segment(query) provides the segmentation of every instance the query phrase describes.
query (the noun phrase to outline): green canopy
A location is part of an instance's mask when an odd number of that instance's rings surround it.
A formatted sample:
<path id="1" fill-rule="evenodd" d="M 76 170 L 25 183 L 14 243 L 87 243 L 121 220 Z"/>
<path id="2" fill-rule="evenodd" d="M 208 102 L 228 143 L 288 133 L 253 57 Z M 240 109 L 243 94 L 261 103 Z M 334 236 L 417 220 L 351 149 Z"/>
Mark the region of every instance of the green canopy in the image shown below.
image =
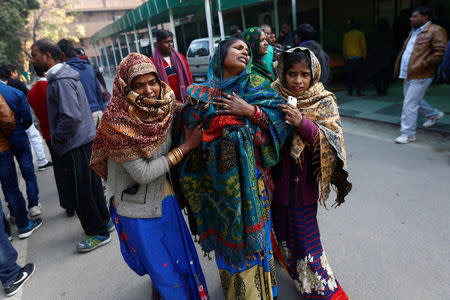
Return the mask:
<path id="1" fill-rule="evenodd" d="M 169 18 L 169 8 L 172 8 L 173 18 L 178 19 L 193 14 L 204 14 L 204 10 L 199 10 L 199 7 L 204 7 L 204 0 L 150 0 L 126 14 L 118 20 L 113 23 L 108 25 L 95 33 L 90 40 L 93 43 L 106 37 L 114 35 L 123 32 L 129 32 L 135 29 L 139 29 L 147 27 L 147 20 L 150 20 L 151 24 L 158 24 L 167 22 Z M 216 10 L 225 10 L 256 3 L 267 1 L 268 0 L 216 0 Z"/>
<path id="2" fill-rule="evenodd" d="M 169 9 L 171 7 L 174 18 L 181 18 L 187 15 L 196 13 L 199 7 L 203 6 L 203 0 L 150 0 L 126 14 L 118 20 L 113 23 L 106 26 L 94 34 L 90 39 L 92 43 L 104 38 L 118 33 L 131 31 L 135 28 L 138 29 L 145 28 L 149 19 L 152 24 L 160 24 L 168 21 L 169 17 Z"/>
<path id="3" fill-rule="evenodd" d="M 217 8 L 218 10 L 220 6 L 220 8 L 222 11 L 237 7 L 243 6 L 255 3 L 267 1 L 268 0 L 216 0 Z"/>

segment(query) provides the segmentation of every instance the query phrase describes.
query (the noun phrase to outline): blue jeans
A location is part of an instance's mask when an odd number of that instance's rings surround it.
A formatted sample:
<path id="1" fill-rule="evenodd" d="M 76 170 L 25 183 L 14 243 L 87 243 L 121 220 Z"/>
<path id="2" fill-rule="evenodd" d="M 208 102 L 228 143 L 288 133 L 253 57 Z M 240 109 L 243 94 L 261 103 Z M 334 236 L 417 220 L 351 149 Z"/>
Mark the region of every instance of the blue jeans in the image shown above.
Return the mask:
<path id="1" fill-rule="evenodd" d="M 427 118 L 428 118 L 439 113 L 439 110 L 431 107 L 423 98 L 427 89 L 431 83 L 433 79 L 431 78 L 425 78 L 427 79 L 422 79 L 404 80 L 403 88 L 404 96 L 403 106 L 402 110 L 401 119 L 401 133 L 406 136 L 415 135 L 416 131 L 418 115 L 419 113 L 423 114 Z"/>
<path id="2" fill-rule="evenodd" d="M 22 176 L 26 183 L 26 188 L 28 203 L 28 208 L 30 208 L 38 205 L 39 201 L 38 194 L 39 194 L 37 180 L 35 173 L 33 162 L 33 158 L 30 145 L 28 143 L 26 146 L 18 148 L 12 147 L 11 150 L 13 155 L 16 159 L 19 165 L 20 171 L 21 169 Z"/>
<path id="3" fill-rule="evenodd" d="M 0 279 L 4 288 L 8 287 L 12 285 L 16 279 L 18 275 L 20 270 L 20 266 L 16 262 L 18 256 L 16 251 L 11 244 L 5 231 L 2 208 L 0 204 Z"/>
<path id="4" fill-rule="evenodd" d="M 16 223 L 19 228 L 24 228 L 29 225 L 29 221 L 27 215 L 25 200 L 19 188 L 18 183 L 16 170 L 14 162 L 13 156 L 10 150 L 6 150 L 8 151 L 0 152 L 0 180 L 5 198 L 9 206 L 12 215 L 14 215 L 16 219 Z"/>

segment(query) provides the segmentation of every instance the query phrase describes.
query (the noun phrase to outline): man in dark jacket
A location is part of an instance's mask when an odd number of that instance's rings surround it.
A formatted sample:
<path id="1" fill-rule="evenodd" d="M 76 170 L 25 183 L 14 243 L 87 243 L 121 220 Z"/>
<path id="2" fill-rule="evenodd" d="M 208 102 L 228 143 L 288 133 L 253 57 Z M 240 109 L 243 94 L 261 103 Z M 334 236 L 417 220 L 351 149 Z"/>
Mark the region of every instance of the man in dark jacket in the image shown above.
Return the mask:
<path id="1" fill-rule="evenodd" d="M 32 57 L 31 61 L 33 65 L 47 72 L 47 104 L 50 134 L 52 147 L 73 179 L 65 183 L 64 191 L 67 191 L 68 197 L 72 196 L 72 201 L 76 209 L 77 214 L 83 228 L 88 237 L 77 245 L 77 250 L 81 252 L 90 251 L 111 241 L 109 230 L 113 230 L 114 226 L 110 220 L 104 196 L 100 178 L 89 166 L 92 148 L 92 143 L 95 136 L 95 126 L 91 114 L 88 100 L 80 80 L 80 74 L 71 68 L 68 64 L 59 62 L 62 56 L 61 51 L 57 44 L 47 39 L 41 39 L 32 45 L 31 51 Z"/>
<path id="2" fill-rule="evenodd" d="M 12 296 L 18 292 L 26 281 L 32 274 L 35 268 L 33 263 L 28 264 L 22 268 L 17 263 L 18 256 L 17 252 L 12 245 L 8 237 L 10 233 L 6 227 L 9 224 L 3 220 L 4 216 L 1 204 L 0 205 L 0 258 L 0 280 L 4 288 L 5 294 L 7 297 Z M 0 167 L 1 165 L 0 173 L 3 177 L 3 172 L 7 172 L 10 170 L 2 170 L 5 166 L 3 164 L 6 157 L 5 152 L 9 150 L 8 138 L 11 136 L 15 128 L 15 121 L 14 114 L 0 93 Z"/>
<path id="3" fill-rule="evenodd" d="M 0 93 L 14 114 L 15 122 L 15 128 L 8 140 L 8 148 L 0 152 L 0 180 L 5 198 L 9 205 L 11 216 L 14 216 L 19 232 L 19 238 L 27 238 L 37 229 L 42 225 L 42 219 L 38 218 L 29 221 L 24 197 L 19 189 L 14 157 L 16 157 L 24 179 L 27 185 L 27 191 L 29 204 L 29 208 L 38 207 L 38 188 L 33 163 L 30 145 L 25 131 L 32 123 L 32 119 L 29 106 L 25 96 L 22 92 L 5 84 L 6 79 L 4 73 L 0 73 Z"/>
<path id="4" fill-rule="evenodd" d="M 26 183 L 27 196 L 28 200 L 28 209 L 31 217 L 35 217 L 41 214 L 41 206 L 39 202 L 39 193 L 37 180 L 34 167 L 33 160 L 28 133 L 29 129 L 33 126 L 34 130 L 36 130 L 32 124 L 32 118 L 29 105 L 26 96 L 19 90 L 5 84 L 9 81 L 8 74 L 0 71 L 0 80 L 4 80 L 0 85 L 0 91 L 15 114 L 16 120 L 16 128 L 12 136 L 9 140 L 10 150 L 12 154 L 17 160 L 22 176 Z M 12 210 L 11 215 L 13 216 L 15 212 Z"/>
<path id="5" fill-rule="evenodd" d="M 96 78 L 96 75 L 94 70 L 87 61 L 80 58 L 76 55 L 76 50 L 73 45 L 72 42 L 66 39 L 62 39 L 57 43 L 62 52 L 62 61 L 66 62 L 67 64 L 80 74 L 80 80 L 86 94 L 92 114 L 93 119 L 96 127 L 98 127 L 102 116 L 102 112 L 101 108 L 103 101 L 102 94 L 102 90 L 99 83 Z"/>
<path id="6" fill-rule="evenodd" d="M 297 43 L 299 46 L 307 48 L 311 50 L 315 55 L 319 61 L 321 68 L 321 75 L 319 81 L 323 84 L 326 89 L 327 85 L 331 82 L 332 75 L 329 64 L 329 57 L 326 53 L 321 47 L 321 45 L 314 40 L 316 37 L 316 32 L 313 27 L 309 24 L 304 23 L 298 26 L 296 33 Z"/>
<path id="7" fill-rule="evenodd" d="M 45 154 L 42 138 L 33 123 L 26 131 L 29 140 L 36 155 L 36 161 L 38 166 L 38 170 L 41 171 L 45 170 L 52 166 L 52 163 L 47 160 Z M 18 71 L 16 66 L 12 65 L 0 65 L 0 71 L 6 79 L 7 85 L 15 88 L 23 92 L 27 96 L 29 92 L 28 88 L 26 86 L 22 81 L 18 80 Z M 33 208 L 30 212 L 32 217 L 40 215 L 40 206 Z"/>

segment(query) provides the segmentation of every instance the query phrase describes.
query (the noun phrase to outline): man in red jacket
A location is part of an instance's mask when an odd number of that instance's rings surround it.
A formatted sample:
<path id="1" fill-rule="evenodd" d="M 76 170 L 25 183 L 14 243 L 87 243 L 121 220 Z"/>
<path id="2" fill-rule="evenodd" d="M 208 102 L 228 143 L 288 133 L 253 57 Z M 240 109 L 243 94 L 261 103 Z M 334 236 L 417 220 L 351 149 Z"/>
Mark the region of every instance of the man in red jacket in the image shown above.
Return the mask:
<path id="1" fill-rule="evenodd" d="M 189 85 L 193 83 L 192 76 L 186 58 L 180 53 L 174 49 L 173 36 L 171 32 L 164 30 L 158 30 L 156 33 L 156 39 L 157 41 L 154 56 L 151 58 L 154 63 L 160 77 L 162 81 L 166 82 L 171 87 L 175 94 L 176 100 L 183 103 L 185 102 L 186 90 Z"/>

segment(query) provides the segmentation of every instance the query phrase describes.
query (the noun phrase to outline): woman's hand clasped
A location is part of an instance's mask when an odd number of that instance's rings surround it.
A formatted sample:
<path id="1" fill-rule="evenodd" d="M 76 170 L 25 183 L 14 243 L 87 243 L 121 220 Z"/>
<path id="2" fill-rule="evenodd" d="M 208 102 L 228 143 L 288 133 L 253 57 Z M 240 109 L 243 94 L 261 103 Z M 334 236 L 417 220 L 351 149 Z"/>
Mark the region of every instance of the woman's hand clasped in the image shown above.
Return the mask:
<path id="1" fill-rule="evenodd" d="M 279 104 L 281 105 L 277 105 L 281 108 L 281 112 L 285 113 L 285 120 L 287 121 L 295 127 L 297 127 L 301 124 L 303 117 L 299 110 L 294 106 L 290 104 Z"/>
<path id="2" fill-rule="evenodd" d="M 237 93 L 232 92 L 232 94 L 222 93 L 223 97 L 214 97 L 214 105 L 218 108 L 223 108 L 217 111 L 218 114 L 228 114 L 238 116 L 243 116 L 248 118 L 252 118 L 254 114 L 254 106 L 248 103 L 236 94 Z"/>

